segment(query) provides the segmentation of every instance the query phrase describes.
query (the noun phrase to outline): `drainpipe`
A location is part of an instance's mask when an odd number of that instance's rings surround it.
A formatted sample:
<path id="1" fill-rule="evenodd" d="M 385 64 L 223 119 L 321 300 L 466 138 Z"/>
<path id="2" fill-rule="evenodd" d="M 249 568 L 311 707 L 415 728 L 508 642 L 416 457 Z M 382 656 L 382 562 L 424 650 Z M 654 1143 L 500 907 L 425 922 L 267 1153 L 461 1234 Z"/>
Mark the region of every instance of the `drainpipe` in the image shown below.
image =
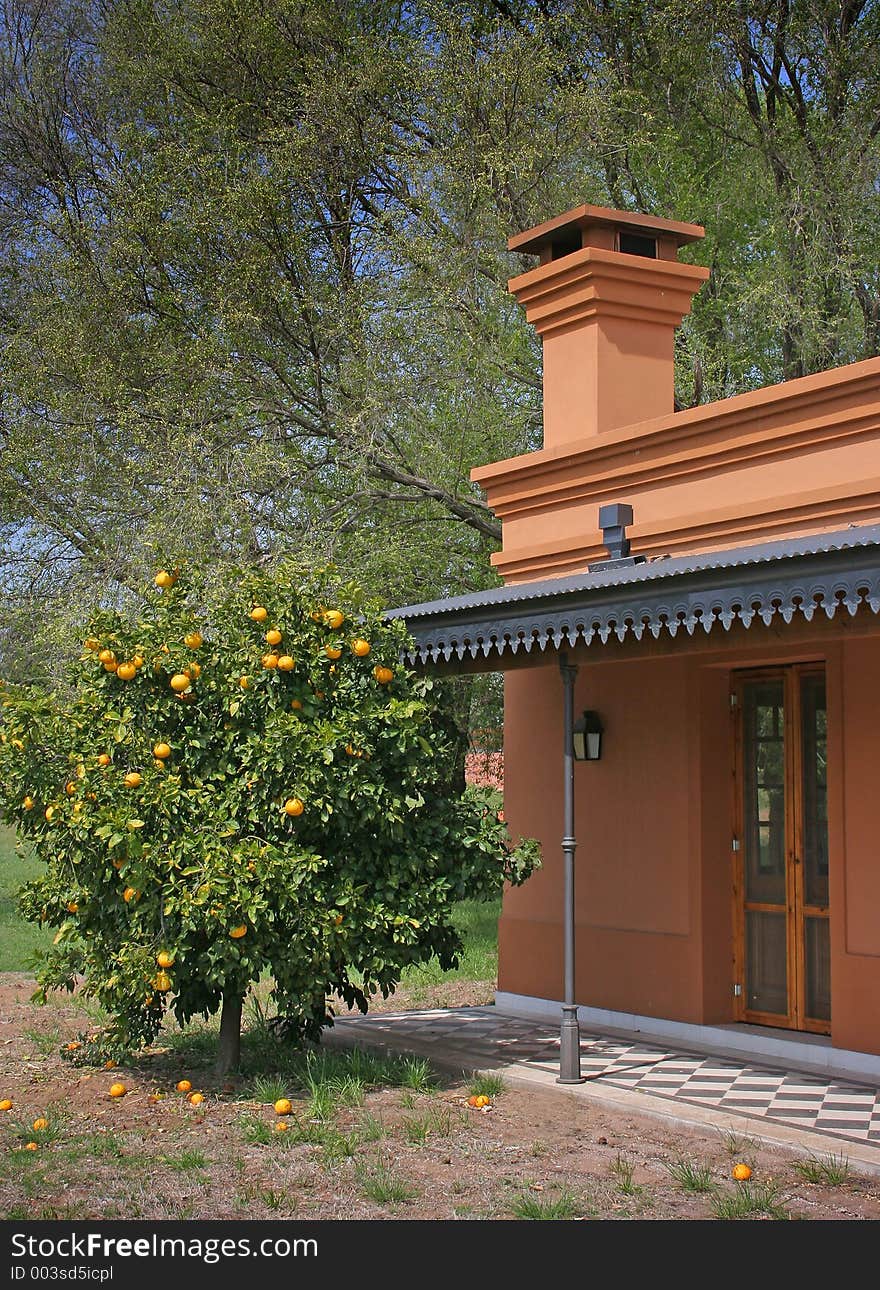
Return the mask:
<path id="1" fill-rule="evenodd" d="M 580 1065 L 580 1038 L 575 995 L 575 953 L 574 856 L 576 845 L 574 833 L 574 761 L 573 738 L 574 710 L 574 686 L 578 668 L 568 663 L 567 654 L 561 653 L 559 659 L 563 685 L 564 745 L 563 749 L 564 813 L 562 846 L 564 858 L 564 990 L 560 1038 L 560 1072 L 556 1082 L 569 1084 L 585 1082 Z"/>

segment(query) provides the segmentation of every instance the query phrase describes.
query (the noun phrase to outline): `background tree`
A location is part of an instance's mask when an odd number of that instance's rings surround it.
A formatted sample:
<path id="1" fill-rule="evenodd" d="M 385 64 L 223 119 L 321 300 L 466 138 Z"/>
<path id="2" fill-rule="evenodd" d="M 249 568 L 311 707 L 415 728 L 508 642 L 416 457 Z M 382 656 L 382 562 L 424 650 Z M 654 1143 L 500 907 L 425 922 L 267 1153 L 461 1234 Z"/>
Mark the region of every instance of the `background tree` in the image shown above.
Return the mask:
<path id="1" fill-rule="evenodd" d="M 437 956 L 443 968 L 455 966 L 463 942 L 450 920 L 457 901 L 498 895 L 504 882 L 523 882 L 536 863 L 537 845 L 527 841 L 513 848 L 488 794 L 465 789 L 460 735 L 445 714 L 436 682 L 409 674 L 397 661 L 407 635 L 401 622 L 384 619 L 377 605 L 331 573 L 302 580 L 282 568 L 214 584 L 162 572 L 138 620 L 104 610 L 88 624 L 83 652 L 62 692 L 13 689 L 3 698 L 0 761 L 3 813 L 45 863 L 45 873 L 24 889 L 25 917 L 59 929 L 37 975 L 41 990 L 80 987 L 113 1015 L 101 1039 L 102 1055 L 118 1056 L 154 1038 L 167 1010 L 180 1022 L 221 1011 L 219 1071 L 238 1066 L 242 1003 L 251 984 L 270 974 L 273 1000 L 290 1033 L 316 1038 L 330 1019 L 329 997 L 366 1010 L 370 993 L 392 991 L 405 967 Z"/>
<path id="2" fill-rule="evenodd" d="M 506 279 L 528 263 L 506 253 L 507 235 L 585 200 L 704 223 L 707 239 L 685 252 L 714 270 L 678 338 L 677 397 L 681 407 L 878 353 L 880 294 L 877 262 L 880 5 L 839 0 L 715 0 L 698 6 L 684 0 L 336 0 L 329 2 L 205 0 L 3 0 L 0 24 L 0 522 L 5 540 L 0 625 L 5 670 L 28 677 L 65 648 L 72 606 L 122 601 L 146 573 L 156 537 L 194 558 L 256 566 L 290 549 L 346 565 L 368 589 L 399 605 L 487 584 L 500 527 L 469 480 L 470 467 L 541 445 L 540 347 L 506 290 Z M 30 648 L 35 618 L 53 650 Z"/>

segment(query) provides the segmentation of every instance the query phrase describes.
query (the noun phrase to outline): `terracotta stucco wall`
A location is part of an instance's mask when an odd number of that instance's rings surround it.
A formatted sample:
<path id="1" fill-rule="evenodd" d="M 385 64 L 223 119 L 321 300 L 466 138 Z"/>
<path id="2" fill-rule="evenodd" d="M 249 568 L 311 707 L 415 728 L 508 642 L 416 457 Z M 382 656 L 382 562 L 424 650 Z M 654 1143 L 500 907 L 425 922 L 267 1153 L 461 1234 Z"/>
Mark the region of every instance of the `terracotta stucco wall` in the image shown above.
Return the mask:
<path id="1" fill-rule="evenodd" d="M 602 761 L 576 765 L 576 830 L 578 838 L 576 893 L 578 932 L 577 997 L 582 1004 L 697 1021 L 703 1018 L 702 907 L 700 862 L 701 820 L 697 803 L 694 737 L 700 735 L 688 713 L 699 715 L 698 676 L 691 660 L 673 658 L 582 667 L 576 687 L 576 710 L 595 706 L 607 727 Z M 509 675 L 506 682 L 505 809 L 514 832 L 540 837 L 544 848 L 544 868 L 524 888 L 507 893 L 500 928 L 500 989 L 559 999 L 562 979 L 561 902 L 561 682 L 556 666 Z"/>
<path id="2" fill-rule="evenodd" d="M 729 699 L 731 671 L 790 662 L 824 660 L 828 680 L 832 1040 L 836 1047 L 880 1053 L 880 816 L 876 806 L 880 759 L 880 634 L 851 634 L 845 629 L 794 649 L 783 641 L 676 656 L 583 664 L 578 677 L 575 709 L 599 709 L 606 727 L 602 762 L 576 765 L 577 901 L 577 1000 L 584 1005 L 707 1024 L 733 1020 L 732 857 L 732 761 Z M 562 902 L 561 683 L 556 663 L 510 674 L 506 677 L 505 810 L 514 833 L 537 835 L 544 845 L 544 868 L 522 888 L 506 892 L 500 928 L 500 990 L 558 1000 L 562 992 Z"/>

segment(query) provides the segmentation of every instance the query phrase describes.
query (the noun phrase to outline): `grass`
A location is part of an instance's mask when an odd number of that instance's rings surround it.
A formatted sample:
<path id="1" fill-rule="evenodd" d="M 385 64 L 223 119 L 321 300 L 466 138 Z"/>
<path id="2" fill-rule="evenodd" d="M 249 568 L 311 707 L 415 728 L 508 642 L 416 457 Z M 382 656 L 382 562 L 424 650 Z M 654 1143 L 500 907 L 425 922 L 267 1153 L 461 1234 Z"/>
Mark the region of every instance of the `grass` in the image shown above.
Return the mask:
<path id="1" fill-rule="evenodd" d="M 462 901 L 457 905 L 452 918 L 453 925 L 463 936 L 465 945 L 458 968 L 444 971 L 436 958 L 407 969 L 402 976 L 401 985 L 410 988 L 438 985 L 443 982 L 457 980 L 487 981 L 495 979 L 497 972 L 497 927 L 500 910 L 500 900 L 488 901 Z"/>
<path id="2" fill-rule="evenodd" d="M 207 1167 L 208 1162 L 207 1158 L 202 1151 L 195 1149 L 183 1149 L 175 1155 L 167 1155 L 162 1158 L 162 1163 L 167 1167 L 177 1172 L 185 1172 L 202 1170 Z"/>
<path id="3" fill-rule="evenodd" d="M 849 1179 L 850 1169 L 848 1158 L 842 1155 L 837 1156 L 832 1153 L 822 1157 L 811 1155 L 805 1160 L 795 1162 L 793 1167 L 803 1180 L 812 1184 L 835 1186 L 839 1185 Z"/>
<path id="4" fill-rule="evenodd" d="M 787 1219 L 789 1215 L 784 1206 L 779 1188 L 774 1183 L 754 1183 L 746 1182 L 737 1185 L 733 1191 L 718 1192 L 712 1199 L 711 1206 L 713 1215 L 716 1219 L 727 1220 L 745 1219 L 760 1216 L 778 1220 Z"/>
<path id="5" fill-rule="evenodd" d="M 573 1193 L 563 1190 L 555 1196 L 545 1198 L 536 1196 L 528 1192 L 523 1192 L 512 1201 L 510 1211 L 516 1218 L 528 1220 L 555 1220 L 568 1219 L 580 1216 L 582 1209 Z"/>
<path id="6" fill-rule="evenodd" d="M 703 1193 L 713 1191 L 716 1185 L 712 1178 L 711 1167 L 682 1159 L 678 1159 L 667 1165 L 668 1171 L 682 1190 L 692 1193 Z"/>
<path id="7" fill-rule="evenodd" d="M 478 1073 L 470 1082 L 468 1086 L 468 1096 L 487 1096 L 494 1100 L 504 1092 L 505 1082 L 502 1076 L 491 1073 Z"/>
<path id="8" fill-rule="evenodd" d="M 412 1186 L 392 1172 L 386 1163 L 379 1161 L 371 1164 L 364 1164 L 357 1167 L 356 1176 L 362 1194 L 378 1204 L 389 1205 L 404 1203 L 414 1198 L 416 1191 Z"/>
<path id="9" fill-rule="evenodd" d="M 409 1143 L 423 1143 L 431 1136 L 447 1136 L 462 1125 L 462 1118 L 454 1112 L 450 1106 L 438 1107 L 431 1106 L 425 1114 L 402 1117 L 402 1128 L 404 1136 Z"/>
<path id="10" fill-rule="evenodd" d="M 0 972 L 33 970 L 37 953 L 51 944 L 51 932 L 24 921 L 18 909 L 17 894 L 23 883 L 39 875 L 43 870 L 42 864 L 30 854 L 17 851 L 14 831 L 4 826 L 0 826 Z"/>
<path id="11" fill-rule="evenodd" d="M 644 1189 L 640 1186 L 634 1183 L 635 1164 L 618 1151 L 615 1161 L 611 1166 L 611 1172 L 616 1181 L 617 1190 L 626 1195 L 641 1195 Z"/>

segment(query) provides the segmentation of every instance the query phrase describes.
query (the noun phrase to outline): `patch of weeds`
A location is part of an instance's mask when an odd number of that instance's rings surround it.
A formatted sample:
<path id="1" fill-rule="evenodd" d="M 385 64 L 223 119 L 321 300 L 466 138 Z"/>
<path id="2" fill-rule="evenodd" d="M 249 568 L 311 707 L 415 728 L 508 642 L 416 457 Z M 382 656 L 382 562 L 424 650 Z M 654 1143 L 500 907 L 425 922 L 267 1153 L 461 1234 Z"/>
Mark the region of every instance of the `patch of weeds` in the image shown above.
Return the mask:
<path id="1" fill-rule="evenodd" d="M 410 1089 L 404 1089 L 400 1096 L 400 1105 L 405 1108 L 410 1109 L 414 1108 L 416 1105 L 416 1096 Z"/>
<path id="2" fill-rule="evenodd" d="M 707 1193 L 715 1190 L 717 1184 L 713 1181 L 711 1166 L 705 1165 L 680 1158 L 665 1166 L 670 1174 L 682 1190 L 692 1193 Z"/>
<path id="3" fill-rule="evenodd" d="M 331 1163 L 354 1156 L 359 1144 L 359 1139 L 357 1133 L 344 1134 L 336 1130 L 332 1129 L 325 1132 L 322 1138 L 321 1145 L 325 1162 Z"/>
<path id="4" fill-rule="evenodd" d="M 254 1101 L 273 1105 L 277 1101 L 288 1097 L 288 1081 L 279 1074 L 275 1074 L 256 1076 L 249 1083 L 246 1095 Z"/>
<path id="5" fill-rule="evenodd" d="M 456 1115 L 451 1107 L 445 1106 L 441 1107 L 431 1106 L 425 1114 L 403 1117 L 402 1127 L 405 1138 L 412 1143 L 424 1143 L 430 1135 L 447 1136 L 461 1125 L 461 1117 Z"/>
<path id="6" fill-rule="evenodd" d="M 546 1154 L 548 1150 L 547 1144 L 539 1140 L 535 1140 L 528 1146 L 529 1154 L 534 1157 L 540 1157 Z"/>
<path id="7" fill-rule="evenodd" d="M 796 1161 L 793 1167 L 803 1180 L 809 1183 L 831 1186 L 840 1185 L 848 1179 L 850 1172 L 849 1162 L 847 1156 L 830 1154 L 819 1158 L 811 1154 L 806 1160 Z"/>
<path id="8" fill-rule="evenodd" d="M 266 1145 L 274 1142 L 283 1145 L 289 1145 L 296 1138 L 297 1134 L 288 1132 L 276 1132 L 273 1125 L 256 1115 L 248 1113 L 239 1116 L 237 1123 L 246 1141 L 253 1144 Z"/>
<path id="9" fill-rule="evenodd" d="M 276 1212 L 287 1207 L 285 1203 L 289 1200 L 287 1193 L 277 1189 L 269 1187 L 262 1190 L 258 1193 L 258 1198 L 266 1208 Z M 296 1202 L 294 1198 L 290 1207 L 295 1209 Z"/>
<path id="10" fill-rule="evenodd" d="M 479 1073 L 468 1083 L 468 1096 L 487 1096 L 493 1100 L 504 1092 L 506 1086 L 503 1077 L 497 1074 L 489 1073 Z"/>
<path id="11" fill-rule="evenodd" d="M 636 1196 L 642 1194 L 643 1188 L 633 1182 L 635 1168 L 635 1164 L 619 1152 L 618 1152 L 615 1160 L 611 1166 L 611 1173 L 615 1177 L 617 1189 L 623 1194 Z"/>
<path id="12" fill-rule="evenodd" d="M 722 1141 L 725 1151 L 732 1157 L 738 1157 L 744 1160 L 753 1160 L 758 1148 L 758 1144 L 753 1138 L 743 1137 L 731 1131 L 723 1131 L 722 1136 Z"/>
<path id="13" fill-rule="evenodd" d="M 426 1093 L 433 1092 L 437 1085 L 437 1077 L 428 1060 L 410 1056 L 403 1059 L 400 1075 L 400 1084 L 404 1087 L 418 1093 Z"/>
<path id="14" fill-rule="evenodd" d="M 532 1220 L 551 1220 L 568 1219 L 580 1216 L 582 1209 L 573 1193 L 564 1190 L 553 1196 L 544 1198 L 525 1191 L 521 1192 L 511 1203 L 510 1211 L 516 1218 Z"/>
<path id="15" fill-rule="evenodd" d="M 122 1159 L 125 1155 L 124 1147 L 117 1135 L 111 1131 L 95 1132 L 86 1137 L 83 1142 L 89 1153 L 100 1159 Z"/>
<path id="16" fill-rule="evenodd" d="M 63 1136 L 67 1118 L 65 1114 L 56 1107 L 50 1107 L 36 1114 L 33 1119 L 20 1119 L 13 1121 L 10 1126 L 14 1135 L 21 1143 L 36 1142 L 41 1147 L 58 1140 Z M 42 1122 L 46 1122 L 40 1127 L 35 1127 Z"/>
<path id="17" fill-rule="evenodd" d="M 175 1155 L 166 1155 L 161 1158 L 163 1164 L 170 1169 L 179 1172 L 197 1171 L 206 1168 L 208 1161 L 203 1152 L 197 1149 L 188 1148 L 182 1150 Z"/>
<path id="18" fill-rule="evenodd" d="M 218 1027 L 204 1024 L 191 1023 L 178 1030 L 163 1031 L 162 1042 L 176 1057 L 179 1062 L 186 1066 L 201 1066 L 212 1063 L 215 1058 L 218 1036 Z"/>
<path id="19" fill-rule="evenodd" d="M 363 1164 L 357 1167 L 356 1174 L 359 1186 L 363 1195 L 379 1204 L 401 1204 L 413 1199 L 416 1194 L 415 1188 L 398 1176 L 394 1175 L 385 1162 L 377 1161 L 371 1164 Z"/>
<path id="20" fill-rule="evenodd" d="M 711 1203 L 712 1211 L 715 1218 L 725 1220 L 732 1220 L 763 1216 L 778 1220 L 786 1219 L 790 1217 L 783 1204 L 779 1188 L 772 1182 L 758 1183 L 745 1182 L 737 1185 L 733 1191 L 725 1191 L 714 1196 Z"/>
<path id="21" fill-rule="evenodd" d="M 362 1142 L 375 1142 L 383 1138 L 387 1132 L 385 1125 L 379 1118 L 369 1112 L 365 1112 L 362 1116 L 359 1125 L 358 1131 Z"/>
<path id="22" fill-rule="evenodd" d="M 58 1025 L 39 1030 L 31 1028 L 24 1029 L 22 1034 L 30 1041 L 41 1056 L 46 1057 L 56 1055 L 62 1044 L 62 1031 Z"/>

